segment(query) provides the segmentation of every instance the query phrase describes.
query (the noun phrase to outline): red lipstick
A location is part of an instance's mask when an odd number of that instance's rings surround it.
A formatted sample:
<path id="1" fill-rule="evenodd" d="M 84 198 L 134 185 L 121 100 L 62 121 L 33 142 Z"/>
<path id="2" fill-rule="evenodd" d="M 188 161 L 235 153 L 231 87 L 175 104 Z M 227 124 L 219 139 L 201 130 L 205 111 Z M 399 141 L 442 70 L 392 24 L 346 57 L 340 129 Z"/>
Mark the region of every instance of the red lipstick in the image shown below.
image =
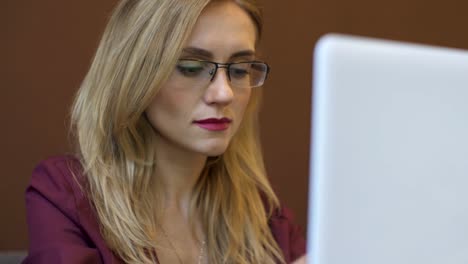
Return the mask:
<path id="1" fill-rule="evenodd" d="M 226 130 L 229 126 L 232 121 L 231 119 L 227 118 L 219 118 L 221 119 L 215 118 L 207 118 L 209 119 L 198 120 L 194 121 L 195 124 L 204 129 L 211 131 L 219 131 Z"/>

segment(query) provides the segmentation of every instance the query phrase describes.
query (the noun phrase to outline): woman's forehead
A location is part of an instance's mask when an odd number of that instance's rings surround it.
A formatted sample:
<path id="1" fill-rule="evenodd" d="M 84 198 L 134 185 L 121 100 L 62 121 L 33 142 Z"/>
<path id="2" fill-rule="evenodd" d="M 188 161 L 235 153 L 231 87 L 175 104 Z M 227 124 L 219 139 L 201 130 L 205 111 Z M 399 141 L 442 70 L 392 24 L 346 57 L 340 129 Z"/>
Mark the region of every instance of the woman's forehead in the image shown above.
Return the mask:
<path id="1" fill-rule="evenodd" d="M 213 53 L 214 57 L 221 56 L 226 57 L 228 52 L 230 57 L 235 52 L 250 50 L 254 52 L 257 35 L 255 25 L 251 18 L 245 11 L 232 1 L 223 1 L 209 4 L 203 11 L 199 17 L 187 42 L 185 47 L 193 47 Z"/>

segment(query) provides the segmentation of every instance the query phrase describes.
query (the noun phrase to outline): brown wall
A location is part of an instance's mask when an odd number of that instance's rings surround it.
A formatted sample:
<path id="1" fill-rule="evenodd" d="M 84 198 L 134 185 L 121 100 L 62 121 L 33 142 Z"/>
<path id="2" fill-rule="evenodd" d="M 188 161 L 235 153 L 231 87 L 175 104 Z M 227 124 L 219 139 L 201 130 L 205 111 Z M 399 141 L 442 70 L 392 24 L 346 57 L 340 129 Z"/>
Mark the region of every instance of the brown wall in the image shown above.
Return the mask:
<path id="1" fill-rule="evenodd" d="M 0 17 L 2 33 L 1 48 L 2 56 L 0 110 L 1 132 L 0 139 L 0 157 L 3 174 L 0 186 L 1 207 L 0 224 L 0 250 L 26 249 L 27 245 L 27 236 L 23 193 L 32 169 L 38 161 L 48 156 L 69 151 L 67 140 L 67 116 L 72 97 L 86 71 L 107 17 L 115 1 L 109 0 L 83 0 L 77 1 L 47 0 L 41 1 L 7 0 Z M 263 53 L 272 67 L 272 74 L 265 88 L 265 97 L 262 115 L 262 136 L 267 166 L 273 183 L 283 201 L 295 210 L 299 224 L 305 225 L 306 215 L 310 102 L 311 64 L 313 46 L 319 36 L 327 32 L 338 32 L 448 46 L 468 49 L 467 14 L 468 2 L 464 0 L 404 0 L 382 1 L 360 0 L 353 1 L 341 0 L 263 0 L 266 22 L 266 29 L 262 46 Z"/>

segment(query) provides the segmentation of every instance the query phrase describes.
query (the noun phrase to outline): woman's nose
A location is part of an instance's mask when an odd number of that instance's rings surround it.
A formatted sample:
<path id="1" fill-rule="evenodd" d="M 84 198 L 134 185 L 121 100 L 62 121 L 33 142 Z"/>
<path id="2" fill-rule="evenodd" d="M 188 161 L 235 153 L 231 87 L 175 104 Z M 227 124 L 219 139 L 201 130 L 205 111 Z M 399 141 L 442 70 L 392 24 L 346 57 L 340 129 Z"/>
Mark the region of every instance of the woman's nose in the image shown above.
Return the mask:
<path id="1" fill-rule="evenodd" d="M 210 83 L 205 92 L 205 100 L 207 104 L 216 104 L 225 105 L 229 104 L 232 100 L 234 95 L 232 87 L 226 71 L 228 69 L 219 68 L 216 73 L 213 79 Z"/>

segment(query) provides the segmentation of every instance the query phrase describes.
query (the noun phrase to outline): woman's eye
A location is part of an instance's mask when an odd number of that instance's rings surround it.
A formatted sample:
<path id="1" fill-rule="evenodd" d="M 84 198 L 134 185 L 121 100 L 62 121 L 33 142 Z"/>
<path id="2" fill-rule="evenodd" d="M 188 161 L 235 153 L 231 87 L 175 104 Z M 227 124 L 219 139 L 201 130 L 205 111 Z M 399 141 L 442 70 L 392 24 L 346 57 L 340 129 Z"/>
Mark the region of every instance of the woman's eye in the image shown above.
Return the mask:
<path id="1" fill-rule="evenodd" d="M 204 65 L 196 64 L 189 65 L 187 64 L 178 64 L 176 67 L 179 72 L 183 75 L 187 77 L 195 77 L 199 75 L 204 71 L 205 67 L 202 66 Z"/>
<path id="2" fill-rule="evenodd" d="M 238 78 L 236 79 L 245 78 L 248 74 L 249 76 L 249 72 L 248 69 L 244 68 L 238 68 L 232 67 L 230 72 L 231 78 Z"/>

